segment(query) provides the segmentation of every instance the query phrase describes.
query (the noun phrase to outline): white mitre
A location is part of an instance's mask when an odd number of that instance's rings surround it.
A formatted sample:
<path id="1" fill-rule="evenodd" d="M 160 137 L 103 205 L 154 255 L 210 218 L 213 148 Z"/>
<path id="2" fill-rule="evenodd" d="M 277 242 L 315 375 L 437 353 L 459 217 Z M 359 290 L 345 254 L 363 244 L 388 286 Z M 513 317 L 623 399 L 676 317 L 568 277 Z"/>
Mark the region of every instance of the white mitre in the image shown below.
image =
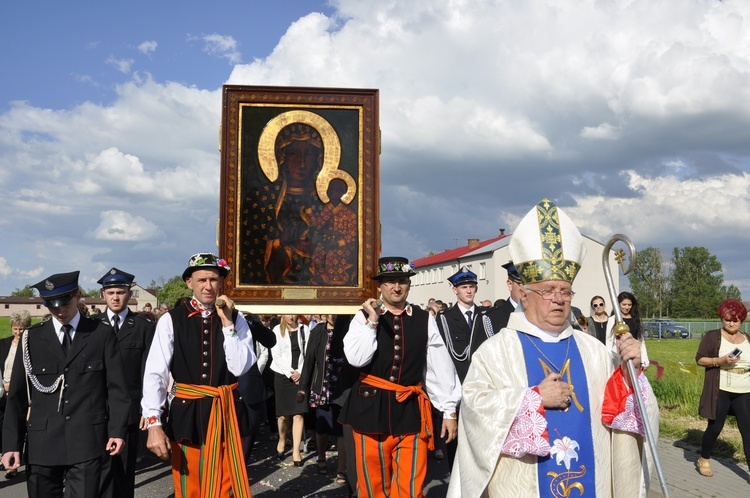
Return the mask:
<path id="1" fill-rule="evenodd" d="M 513 233 L 508 247 L 510 255 L 524 285 L 544 281 L 553 280 L 564 281 L 572 283 L 579 271 L 586 252 L 582 235 L 570 218 L 551 201 L 545 198 L 526 215 Z"/>

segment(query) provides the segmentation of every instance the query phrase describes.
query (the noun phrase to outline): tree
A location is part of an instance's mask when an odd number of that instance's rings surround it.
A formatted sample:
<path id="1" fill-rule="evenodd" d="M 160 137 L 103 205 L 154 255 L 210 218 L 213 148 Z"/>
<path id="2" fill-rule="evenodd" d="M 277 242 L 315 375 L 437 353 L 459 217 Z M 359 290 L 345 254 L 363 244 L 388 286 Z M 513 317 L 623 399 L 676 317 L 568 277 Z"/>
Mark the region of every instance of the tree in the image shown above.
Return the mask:
<path id="1" fill-rule="evenodd" d="M 29 285 L 26 285 L 23 289 L 16 288 L 12 291 L 10 295 L 14 297 L 35 297 L 37 291 Z"/>
<path id="2" fill-rule="evenodd" d="M 719 305 L 725 297 L 728 291 L 723 285 L 723 269 L 721 263 L 705 247 L 685 247 L 681 249 L 674 247 L 672 260 L 673 268 L 670 280 L 672 314 L 676 317 L 714 318 Z"/>
<path id="3" fill-rule="evenodd" d="M 668 295 L 668 280 L 664 270 L 664 258 L 661 250 L 650 246 L 637 252 L 633 269 L 629 277 L 631 289 L 638 300 L 642 317 L 663 316 Z"/>
<path id="4" fill-rule="evenodd" d="M 734 299 L 742 302 L 741 291 L 737 287 L 731 284 L 727 287 L 722 287 L 722 291 L 725 299 Z"/>
<path id="5" fill-rule="evenodd" d="M 181 276 L 174 276 L 167 281 L 157 292 L 157 297 L 160 303 L 167 302 L 172 308 L 177 302 L 177 301 L 183 297 L 188 297 L 192 296 L 192 291 L 189 290 L 186 284 L 182 279 Z"/>
<path id="6" fill-rule="evenodd" d="M 90 289 L 87 291 L 83 289 L 83 288 L 79 286 L 79 288 L 81 292 L 82 297 L 86 298 L 100 298 L 101 296 L 101 290 L 98 288 Z"/>

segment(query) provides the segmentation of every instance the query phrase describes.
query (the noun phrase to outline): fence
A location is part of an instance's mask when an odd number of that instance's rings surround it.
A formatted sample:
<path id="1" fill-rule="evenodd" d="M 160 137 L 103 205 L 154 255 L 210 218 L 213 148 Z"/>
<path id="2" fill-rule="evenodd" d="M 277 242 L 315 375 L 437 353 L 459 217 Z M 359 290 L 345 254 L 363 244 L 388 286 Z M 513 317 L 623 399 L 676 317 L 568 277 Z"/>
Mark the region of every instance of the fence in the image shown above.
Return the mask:
<path id="1" fill-rule="evenodd" d="M 648 320 L 643 320 L 644 335 L 649 338 L 673 339 L 688 338 L 700 339 L 707 331 L 722 328 L 722 322 L 718 320 L 710 321 L 671 321 L 667 323 Z M 740 330 L 746 334 L 750 333 L 750 324 L 746 321 L 742 323 Z M 679 333 L 684 329 L 687 329 L 687 335 Z"/>

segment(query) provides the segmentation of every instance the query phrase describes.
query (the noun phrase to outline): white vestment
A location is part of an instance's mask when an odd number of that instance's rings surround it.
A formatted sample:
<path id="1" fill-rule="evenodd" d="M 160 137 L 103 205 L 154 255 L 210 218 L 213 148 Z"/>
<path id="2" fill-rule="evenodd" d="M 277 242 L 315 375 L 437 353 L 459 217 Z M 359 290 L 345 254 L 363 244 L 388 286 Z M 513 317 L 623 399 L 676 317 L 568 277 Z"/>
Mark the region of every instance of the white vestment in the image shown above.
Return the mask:
<path id="1" fill-rule="evenodd" d="M 512 313 L 507 327 L 483 343 L 472 357 L 471 365 L 462 387 L 462 400 L 460 408 L 457 457 L 454 464 L 447 496 L 469 498 L 492 497 L 523 497 L 548 496 L 548 489 L 541 494 L 538 485 L 536 456 L 528 454 L 518 459 L 501 453 L 503 445 L 529 387 L 523 350 L 516 329 L 540 338 L 546 334 L 528 322 L 522 312 Z M 589 409 L 596 467 L 596 490 L 586 490 L 585 496 L 609 497 L 614 496 L 632 497 L 637 496 L 646 497 L 650 481 L 649 464 L 643 436 L 608 428 L 601 419 L 605 386 L 619 360 L 594 337 L 568 327 L 557 337 L 560 341 L 572 334 L 584 362 L 589 396 Z M 647 411 L 653 432 L 658 440 L 658 408 L 652 390 L 648 387 Z"/>

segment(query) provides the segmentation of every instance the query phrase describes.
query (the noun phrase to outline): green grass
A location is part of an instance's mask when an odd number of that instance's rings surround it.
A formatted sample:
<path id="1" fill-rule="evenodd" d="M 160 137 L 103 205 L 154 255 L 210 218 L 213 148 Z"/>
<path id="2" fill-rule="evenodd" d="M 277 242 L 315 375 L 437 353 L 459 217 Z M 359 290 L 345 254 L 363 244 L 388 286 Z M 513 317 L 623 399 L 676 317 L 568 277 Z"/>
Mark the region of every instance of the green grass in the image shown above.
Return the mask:
<path id="1" fill-rule="evenodd" d="M 698 407 L 704 379 L 704 368 L 696 366 L 695 357 L 700 339 L 670 339 L 666 340 L 646 339 L 649 360 L 657 362 L 666 369 L 661 378 L 656 380 L 657 371 L 654 364 L 645 372 L 658 400 L 661 414 L 660 435 L 679 440 L 694 447 L 700 447 L 701 441 L 707 422 L 698 416 Z M 739 432 L 734 418 L 729 416 L 713 452 L 713 456 L 730 457 L 742 462 L 746 461 Z M 690 371 L 695 367 L 694 371 L 685 372 L 678 366 L 680 362 Z"/>
<path id="2" fill-rule="evenodd" d="M 9 317 L 0 317 L 0 339 L 3 338 L 8 337 L 12 335 L 10 324 Z M 32 318 L 32 324 L 38 323 L 40 320 L 40 318 Z"/>

